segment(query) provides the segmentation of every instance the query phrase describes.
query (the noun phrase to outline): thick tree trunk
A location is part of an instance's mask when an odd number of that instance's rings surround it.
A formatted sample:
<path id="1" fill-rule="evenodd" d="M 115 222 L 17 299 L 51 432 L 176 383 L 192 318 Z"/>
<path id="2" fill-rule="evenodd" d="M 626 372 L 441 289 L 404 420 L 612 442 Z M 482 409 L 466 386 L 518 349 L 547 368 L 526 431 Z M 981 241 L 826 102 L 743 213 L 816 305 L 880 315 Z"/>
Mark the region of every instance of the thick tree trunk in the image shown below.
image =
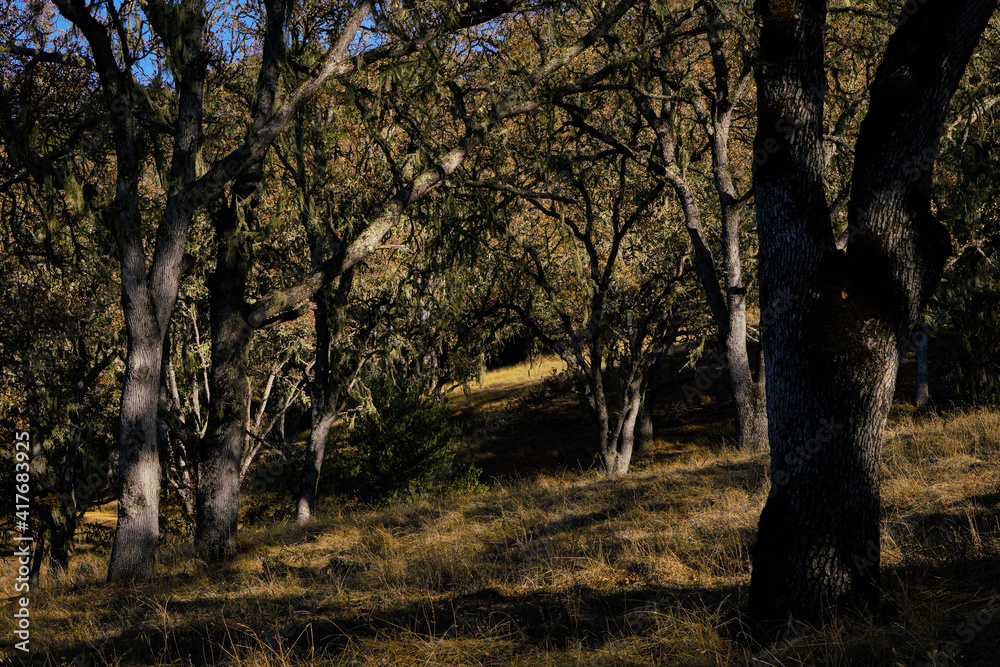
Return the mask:
<path id="1" fill-rule="evenodd" d="M 236 551 L 239 502 L 240 469 L 246 436 L 249 389 L 247 377 L 247 350 L 252 332 L 246 321 L 247 305 L 245 295 L 250 266 L 248 241 L 239 228 L 238 212 L 245 203 L 234 194 L 232 202 L 213 211 L 218 247 L 215 273 L 209 278 L 211 339 L 210 403 L 206 433 L 199 446 L 197 459 L 198 471 L 195 544 L 200 557 L 208 561 L 227 559 Z"/>
<path id="2" fill-rule="evenodd" d="M 153 259 L 147 270 L 138 185 L 142 172 L 133 116 L 135 86 L 130 72 L 120 69 L 108 31 L 83 4 L 55 0 L 61 14 L 76 25 L 85 36 L 91 48 L 109 110 L 117 163 L 116 195 L 109 215 L 115 224 L 121 270 L 122 306 L 127 336 L 126 369 L 120 408 L 119 481 L 119 515 L 108 571 L 109 582 L 147 578 L 153 575 L 155 547 L 159 538 L 158 516 L 160 476 L 157 430 L 157 414 L 162 348 L 166 328 L 177 296 L 187 228 L 195 211 L 176 195 L 179 189 L 194 180 L 201 123 L 202 93 L 206 61 L 201 56 L 204 5 L 197 0 L 185 4 L 169 28 L 184 39 L 184 63 L 175 74 L 180 92 L 171 169 L 171 187 L 162 221 L 158 227 Z"/>
<path id="3" fill-rule="evenodd" d="M 125 374 L 119 416 L 120 425 L 118 519 L 109 565 L 108 582 L 152 578 L 155 547 L 159 539 L 158 509 L 159 505 L 160 477 L 156 416 L 158 403 L 162 341 L 151 313 L 131 308 L 131 301 L 126 295 L 125 300 L 128 341 Z"/>
<path id="4" fill-rule="evenodd" d="M 772 490 L 760 519 L 749 594 L 749 613 L 755 622 L 784 621 L 789 615 L 809 621 L 822 621 L 832 608 L 875 608 L 879 601 L 879 458 L 883 431 L 894 387 L 899 341 L 909 334 L 939 274 L 949 247 L 947 235 L 930 214 L 929 199 L 932 166 L 944 111 L 974 46 L 996 2 L 930 0 L 893 35 L 873 85 L 870 108 L 857 140 L 850 215 L 853 234 L 844 253 L 836 248 L 822 182 L 825 3 L 764 1 L 758 80 L 758 133 L 754 144 L 759 166 L 755 176 L 763 312 L 774 314 L 764 332 Z"/>

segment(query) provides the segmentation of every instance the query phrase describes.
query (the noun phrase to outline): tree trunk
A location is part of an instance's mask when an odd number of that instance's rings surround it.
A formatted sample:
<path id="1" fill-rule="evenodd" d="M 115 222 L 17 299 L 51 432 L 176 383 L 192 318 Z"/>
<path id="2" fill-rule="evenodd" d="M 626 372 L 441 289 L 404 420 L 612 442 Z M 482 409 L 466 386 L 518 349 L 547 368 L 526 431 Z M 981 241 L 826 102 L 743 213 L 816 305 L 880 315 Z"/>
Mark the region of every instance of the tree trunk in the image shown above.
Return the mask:
<path id="1" fill-rule="evenodd" d="M 735 405 L 738 447 L 743 451 L 754 452 L 766 451 L 768 447 L 767 418 L 765 388 L 765 377 L 762 369 L 757 369 L 756 374 L 752 371 L 747 344 L 745 290 L 738 292 L 730 289 L 729 300 L 729 327 L 726 342 L 726 359 L 730 383 Z"/>
<path id="2" fill-rule="evenodd" d="M 789 615 L 808 621 L 822 621 L 833 608 L 876 608 L 879 602 L 879 463 L 882 435 L 894 387 L 899 342 L 909 335 L 939 275 L 949 248 L 948 238 L 929 211 L 931 173 L 944 111 L 996 2 L 931 0 L 906 20 L 891 38 L 872 87 L 871 102 L 857 141 L 849 216 L 853 232 L 845 252 L 837 249 L 823 187 L 824 2 L 792 4 L 766 0 L 761 4 L 762 24 L 758 84 L 758 131 L 755 142 L 755 193 L 759 239 L 762 311 L 772 315 L 763 333 L 771 464 L 772 489 L 760 519 L 749 592 L 749 614 L 755 623 L 783 622 Z"/>
<path id="3" fill-rule="evenodd" d="M 240 207 L 245 205 L 234 184 L 234 195 L 228 206 L 220 206 L 212 211 L 218 246 L 215 273 L 209 278 L 211 339 L 210 401 L 206 433 L 198 447 L 195 545 L 200 557 L 210 562 L 230 557 L 236 551 L 239 504 L 240 469 L 246 435 L 249 388 L 247 376 L 247 350 L 252 332 L 246 321 L 247 306 L 245 292 L 250 270 L 249 241 L 239 228 Z M 252 193 L 255 183 L 247 185 Z"/>
<path id="4" fill-rule="evenodd" d="M 718 95 L 712 100 L 711 129 L 708 133 L 712 152 L 713 181 L 720 204 L 722 223 L 722 248 L 727 321 L 719 326 L 721 337 L 724 341 L 731 389 L 735 404 L 738 447 L 744 451 L 765 451 L 768 446 L 764 373 L 752 371 L 748 350 L 746 307 L 747 289 L 742 280 L 742 266 L 740 252 L 740 207 L 729 164 L 728 144 L 734 103 L 732 96 L 729 67 L 722 42 L 713 25 L 707 34 L 711 50 Z M 736 87 L 739 94 L 749 73 L 748 68 Z M 713 12 L 710 16 L 714 20 L 720 19 Z"/>
<path id="5" fill-rule="evenodd" d="M 652 418 L 652 405 L 651 398 L 647 395 L 640 406 L 633 453 L 641 453 L 647 450 L 654 438 L 654 428 Z"/>
<path id="6" fill-rule="evenodd" d="M 329 297 L 328 290 L 323 290 L 315 297 L 315 359 L 313 367 L 313 381 L 310 386 L 311 412 L 311 426 L 310 437 L 306 448 L 297 501 L 297 522 L 302 523 L 309 521 L 314 512 L 320 474 L 325 453 L 325 445 L 337 413 L 334 403 L 334 366 L 338 365 L 333 350 L 333 329 L 335 325 L 331 321 L 331 309 L 337 309 Z M 310 233 L 310 239 L 313 250 L 313 260 L 314 266 L 322 254 L 320 238 L 314 233 Z"/>
<path id="7" fill-rule="evenodd" d="M 345 389 L 344 383 L 349 381 L 343 373 L 342 336 L 346 322 L 348 301 L 353 284 L 354 268 L 348 268 L 341 274 L 335 290 L 331 287 L 319 291 L 314 298 L 315 361 L 313 367 L 313 380 L 310 386 L 311 414 L 311 430 L 305 453 L 297 500 L 297 522 L 302 523 L 309 521 L 315 510 L 319 479 L 325 454 L 325 446 L 332 426 L 342 408 L 340 398 Z M 302 196 L 303 205 L 302 218 L 309 242 L 312 266 L 316 270 L 328 260 L 332 252 L 342 253 L 342 244 L 342 239 L 334 238 L 332 244 L 325 241 L 323 231 L 314 225 L 310 197 L 306 189 L 308 177 L 301 149 L 298 154 L 299 180 L 303 187 Z M 296 129 L 300 134 L 304 132 L 303 123 L 299 122 Z M 305 142 L 300 139 L 300 146 Z"/>
<path id="8" fill-rule="evenodd" d="M 251 270 L 250 240 L 244 229 L 253 229 L 257 204 L 256 192 L 263 178 L 265 152 L 259 159 L 251 161 L 234 180 L 228 202 L 218 200 L 209 208 L 218 244 L 215 273 L 209 278 L 211 341 L 210 403 L 206 434 L 199 446 L 195 542 L 200 557 L 209 562 L 229 558 L 236 553 L 241 472 L 250 398 L 247 371 L 247 354 L 254 328 L 249 322 L 250 307 L 245 297 Z M 285 0 L 266 0 L 266 31 L 260 69 L 251 110 L 248 138 L 263 127 L 274 106 L 281 58 L 284 50 L 283 34 L 286 6 Z"/>
<path id="9" fill-rule="evenodd" d="M 125 296 L 128 347 L 126 357 L 126 368 L 119 415 L 120 424 L 118 518 L 109 566 L 108 582 L 152 578 L 155 547 L 159 539 L 158 513 L 160 484 L 156 418 L 159 395 L 160 365 L 162 342 L 151 310 L 132 307 L 133 300 Z"/>
<path id="10" fill-rule="evenodd" d="M 160 474 L 157 440 L 157 414 L 162 348 L 166 328 L 177 296 L 187 230 L 195 209 L 177 196 L 179 190 L 194 180 L 201 126 L 202 94 L 207 60 L 202 58 L 200 48 L 204 29 L 203 4 L 197 1 L 185 4 L 170 27 L 183 37 L 185 58 L 174 73 L 180 93 L 170 175 L 171 185 L 163 218 L 158 227 L 152 262 L 147 266 L 138 188 L 142 170 L 133 114 L 135 87 L 131 72 L 120 69 L 109 32 L 84 4 L 55 0 L 60 13 L 80 29 L 91 48 L 109 111 L 117 164 L 116 194 L 108 216 L 114 223 L 121 269 L 122 305 L 127 337 L 126 369 L 119 414 L 120 430 L 119 459 L 119 513 L 108 573 L 109 583 L 152 577 L 154 566 L 154 551 L 159 538 L 158 518 Z"/>
<path id="11" fill-rule="evenodd" d="M 618 435 L 618 458 L 616 462 L 615 476 L 623 476 L 629 472 L 636 436 L 638 419 L 642 406 L 642 391 L 637 381 L 630 389 L 629 401 L 623 401 L 624 416 L 620 418 L 621 425 Z"/>
<path id="12" fill-rule="evenodd" d="M 643 407 L 642 379 L 640 376 L 622 388 L 625 393 L 622 402 L 622 407 L 613 430 L 607 404 L 607 397 L 603 389 L 603 378 L 596 375 L 592 381 L 592 388 L 594 399 L 593 411 L 600 434 L 599 443 L 601 456 L 605 471 L 611 477 L 619 477 L 628 474 L 636 442 L 636 435 L 639 428 L 640 415 Z"/>
<path id="13" fill-rule="evenodd" d="M 592 398 L 588 410 L 593 417 L 595 425 L 598 430 L 598 447 L 606 473 L 611 476 L 616 475 L 619 466 L 617 444 L 610 438 L 609 427 L 609 414 L 607 404 L 607 398 L 604 393 L 600 377 L 592 374 L 595 372 L 591 368 L 591 388 Z"/>
<path id="14" fill-rule="evenodd" d="M 700 281 L 718 331 L 718 340 L 725 350 L 726 367 L 733 395 L 738 447 L 750 451 L 761 451 L 767 449 L 767 430 L 763 373 L 752 374 L 747 351 L 746 289 L 742 282 L 739 236 L 739 206 L 729 167 L 728 144 L 733 105 L 730 95 L 729 72 L 718 36 L 710 31 L 718 96 L 706 125 L 712 151 L 714 187 L 719 198 L 722 215 L 723 258 L 725 294 L 721 288 L 718 270 L 701 223 L 700 212 L 694 190 L 678 168 L 675 143 L 669 123 L 662 117 L 656 115 L 651 106 L 639 96 L 634 97 L 641 112 L 654 129 L 659 142 L 659 153 L 664 165 L 664 174 L 677 193 L 693 248 Z"/>
<path id="15" fill-rule="evenodd" d="M 325 451 L 325 445 L 332 425 L 336 418 L 336 413 L 326 412 L 313 422 L 306 450 L 297 503 L 297 523 L 306 523 L 311 519 L 314 512 L 318 488 L 318 483 Z"/>
<path id="16" fill-rule="evenodd" d="M 159 539 L 159 511 L 160 474 L 157 423 L 162 354 L 166 324 L 176 298 L 183 244 L 159 239 L 151 273 L 159 280 L 151 284 L 147 271 L 136 175 L 141 172 L 130 113 L 133 101 L 123 82 L 121 91 L 112 87 L 108 95 L 111 102 L 118 168 L 116 203 L 122 288 L 122 307 L 126 328 L 127 350 L 119 415 L 120 431 L 118 466 L 118 519 L 109 563 L 108 582 L 150 579 L 154 572 L 154 552 Z"/>
<path id="17" fill-rule="evenodd" d="M 592 401 L 589 407 L 598 431 L 598 444 L 602 462 L 607 475 L 614 477 L 623 475 L 627 472 L 631 455 L 631 441 L 627 453 L 619 444 L 620 439 L 610 428 L 611 423 L 601 366 L 602 362 L 599 351 L 595 356 L 593 347 L 591 351 L 592 357 L 588 371 Z"/>
<path id="18" fill-rule="evenodd" d="M 311 429 L 306 448 L 297 501 L 297 522 L 302 523 L 309 521 L 315 510 L 319 478 L 325 453 L 325 446 L 332 426 L 339 412 L 336 405 L 337 389 L 335 385 L 339 363 L 333 350 L 334 328 L 340 329 L 330 319 L 331 304 L 328 295 L 321 293 L 316 300 L 315 321 L 316 343 L 313 381 L 311 387 Z"/>
<path id="19" fill-rule="evenodd" d="M 915 407 L 922 408 L 930 402 L 929 385 L 928 351 L 929 343 L 929 334 L 924 331 L 918 331 L 914 338 L 916 375 Z"/>
<path id="20" fill-rule="evenodd" d="M 83 362 L 81 362 L 80 375 L 74 391 L 74 404 L 68 414 L 71 422 L 61 480 L 59 484 L 60 498 L 58 509 L 52 511 L 51 559 L 54 565 L 64 571 L 68 570 L 71 549 L 77 526 L 77 499 L 75 490 L 76 480 L 76 462 L 84 426 L 83 418 L 80 412 L 88 384 L 83 376 Z"/>

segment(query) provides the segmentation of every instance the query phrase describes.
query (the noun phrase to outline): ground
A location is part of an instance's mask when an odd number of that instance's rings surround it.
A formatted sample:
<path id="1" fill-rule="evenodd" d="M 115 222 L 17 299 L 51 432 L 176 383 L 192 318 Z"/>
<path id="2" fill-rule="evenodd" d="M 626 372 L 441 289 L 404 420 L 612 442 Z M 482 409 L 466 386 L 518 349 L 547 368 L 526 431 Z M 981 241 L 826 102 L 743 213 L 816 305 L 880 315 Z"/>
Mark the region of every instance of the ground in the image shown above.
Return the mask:
<path id="1" fill-rule="evenodd" d="M 491 485 L 484 493 L 428 499 L 378 510 L 327 503 L 326 512 L 304 528 L 288 522 L 244 526 L 238 558 L 224 567 L 205 567 L 182 539 L 172 539 L 159 550 L 158 580 L 129 589 L 103 584 L 108 545 L 95 538 L 75 557 L 68 574 L 43 572 L 43 588 L 31 597 L 33 664 L 118 665 L 758 665 L 996 665 L 1000 652 L 1000 413 L 985 410 L 913 413 L 902 399 L 893 411 L 883 459 L 885 517 L 882 544 L 886 609 L 875 621 L 843 618 L 821 631 L 793 627 L 776 646 L 750 646 L 740 639 L 738 619 L 749 579 L 748 551 L 768 489 L 766 456 L 735 452 L 728 409 L 709 395 L 700 406 L 687 406 L 676 391 L 657 406 L 657 437 L 625 480 L 608 480 L 595 469 L 580 408 L 550 376 L 551 367 L 506 369 L 451 397 L 457 414 L 467 420 L 469 451 Z M 3 590 L 12 591 L 10 560 L 1 564 Z M 12 637 L 12 615 L 0 616 L 0 636 Z"/>

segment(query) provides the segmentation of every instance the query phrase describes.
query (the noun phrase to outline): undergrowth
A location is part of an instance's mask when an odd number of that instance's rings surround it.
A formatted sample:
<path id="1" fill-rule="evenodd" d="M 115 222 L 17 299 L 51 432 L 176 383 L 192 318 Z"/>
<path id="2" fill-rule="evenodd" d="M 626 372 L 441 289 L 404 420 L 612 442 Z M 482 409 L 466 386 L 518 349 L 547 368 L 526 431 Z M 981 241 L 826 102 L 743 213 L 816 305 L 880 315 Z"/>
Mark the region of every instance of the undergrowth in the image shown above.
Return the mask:
<path id="1" fill-rule="evenodd" d="M 766 457 L 658 440 L 644 466 L 624 480 L 608 480 L 591 471 L 544 475 L 494 485 L 488 492 L 425 497 L 380 508 L 341 509 L 303 526 L 288 522 L 244 529 L 237 559 L 222 567 L 203 565 L 184 541 L 175 539 L 160 549 L 157 580 L 128 589 L 103 584 L 107 556 L 94 552 L 76 555 L 67 573 L 44 572 L 45 586 L 31 598 L 33 664 L 190 665 L 286 666 L 291 665 L 906 665 L 993 665 L 1000 652 L 1000 521 L 1000 412 L 974 411 L 945 415 L 897 416 L 887 435 L 883 460 L 884 525 L 882 543 L 885 610 L 876 621 L 841 617 L 821 630 L 795 626 L 776 645 L 751 647 L 739 640 L 738 621 L 749 578 L 749 550 L 768 489 Z M 0 616 L 0 633 L 10 638 L 12 618 Z"/>

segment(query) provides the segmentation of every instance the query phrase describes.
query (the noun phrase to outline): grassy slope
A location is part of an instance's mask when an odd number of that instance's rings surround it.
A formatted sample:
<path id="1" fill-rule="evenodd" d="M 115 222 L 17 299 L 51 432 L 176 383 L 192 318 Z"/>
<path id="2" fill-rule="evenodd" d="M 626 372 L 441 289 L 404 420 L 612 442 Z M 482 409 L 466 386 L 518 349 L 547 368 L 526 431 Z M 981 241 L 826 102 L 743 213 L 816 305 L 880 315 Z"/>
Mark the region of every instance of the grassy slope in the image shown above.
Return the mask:
<path id="1" fill-rule="evenodd" d="M 240 556 L 226 568 L 208 568 L 194 560 L 189 546 L 173 542 L 160 550 L 160 579 L 129 591 L 102 584 L 106 556 L 94 553 L 76 556 L 68 575 L 46 575 L 46 587 L 32 598 L 32 647 L 49 655 L 35 664 L 59 664 L 82 653 L 96 664 L 144 665 L 197 664 L 268 665 L 332 664 L 519 665 L 996 665 L 1000 650 L 1000 531 L 997 509 L 1000 486 L 1000 414 L 985 412 L 919 417 L 897 412 L 886 444 L 882 551 L 887 610 L 878 625 L 843 619 L 822 632 L 797 631 L 774 647 L 750 649 L 731 639 L 725 628 L 744 600 L 756 520 L 767 493 L 766 457 L 742 455 L 721 446 L 728 429 L 725 411 L 711 406 L 693 411 L 668 407 L 659 420 L 659 438 L 626 481 L 608 481 L 592 470 L 575 402 L 532 389 L 509 371 L 456 403 L 484 428 L 473 453 L 496 482 L 488 493 L 408 504 L 381 511 L 341 509 L 305 527 L 282 524 L 244 530 Z M 11 637 L 11 614 L 1 615 L 0 636 Z M 0 565 L 4 578 L 14 570 L 9 562 Z"/>

